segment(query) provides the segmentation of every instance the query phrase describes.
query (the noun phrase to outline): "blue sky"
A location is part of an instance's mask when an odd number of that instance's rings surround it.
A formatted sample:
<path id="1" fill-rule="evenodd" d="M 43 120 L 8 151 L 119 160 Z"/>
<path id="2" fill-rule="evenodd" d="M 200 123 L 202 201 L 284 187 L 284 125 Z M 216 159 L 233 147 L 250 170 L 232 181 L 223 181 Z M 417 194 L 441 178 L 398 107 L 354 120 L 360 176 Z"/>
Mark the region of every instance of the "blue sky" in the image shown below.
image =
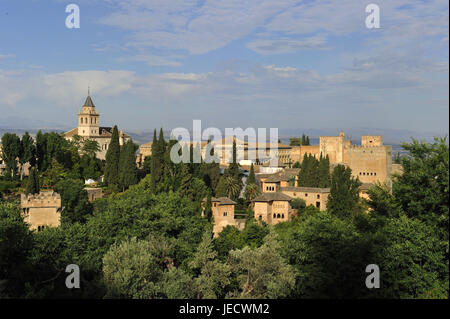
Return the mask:
<path id="1" fill-rule="evenodd" d="M 195 1 L 187 0 L 135 0 L 23 1 L 1 0 L 0 5 L 0 111 L 1 124 L 10 119 L 18 127 L 27 127 L 38 122 L 45 126 L 72 127 L 76 125 L 76 113 L 84 100 L 89 85 L 103 125 L 119 124 L 125 130 L 148 130 L 162 126 L 167 129 L 180 126 L 191 128 L 193 119 L 201 119 L 204 126 L 227 127 L 277 127 L 281 129 L 341 128 L 364 127 L 448 133 L 448 1 L 424 0 L 365 1 L 353 0 L 330 1 L 258 0 Z M 372 2 L 379 5 L 381 14 L 381 29 L 367 29 L 365 25 L 365 6 Z M 73 2 L 80 7 L 81 29 L 67 29 L 65 6 Z"/>

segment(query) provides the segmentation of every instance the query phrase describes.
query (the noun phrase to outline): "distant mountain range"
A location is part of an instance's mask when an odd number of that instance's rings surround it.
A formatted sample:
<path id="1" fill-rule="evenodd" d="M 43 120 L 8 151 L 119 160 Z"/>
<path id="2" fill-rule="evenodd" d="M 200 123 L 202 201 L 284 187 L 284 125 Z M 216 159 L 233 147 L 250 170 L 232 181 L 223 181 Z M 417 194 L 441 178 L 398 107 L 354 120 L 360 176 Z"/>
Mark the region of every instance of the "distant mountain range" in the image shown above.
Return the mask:
<path id="1" fill-rule="evenodd" d="M 443 136 L 449 133 L 444 132 L 418 132 L 409 130 L 395 129 L 363 128 L 349 128 L 345 129 L 335 128 L 328 128 L 324 129 L 279 129 L 279 139 L 284 143 L 289 145 L 289 138 L 296 136 L 300 137 L 303 133 L 310 137 L 311 144 L 319 144 L 319 136 L 337 136 L 341 130 L 345 132 L 346 136 L 352 140 L 354 144 L 359 144 L 361 135 L 382 135 L 384 144 L 398 145 L 402 142 L 410 141 L 412 137 L 421 140 L 432 141 L 435 136 Z M 0 120 L 0 137 L 7 131 L 21 135 L 27 131 L 34 136 L 40 128 L 44 132 L 54 131 L 59 132 L 69 131 L 72 127 L 61 126 L 54 123 L 44 123 L 40 121 L 31 122 L 26 120 L 27 126 L 22 128 L 16 127 L 12 127 L 6 123 L 17 123 L 17 121 L 10 121 L 11 117 L 7 120 L 3 119 Z M 130 135 L 137 144 L 143 144 L 153 140 L 153 130 L 145 130 L 139 131 L 127 130 L 125 127 L 124 131 Z M 169 138 L 170 134 L 170 130 L 164 130 L 165 137 Z"/>

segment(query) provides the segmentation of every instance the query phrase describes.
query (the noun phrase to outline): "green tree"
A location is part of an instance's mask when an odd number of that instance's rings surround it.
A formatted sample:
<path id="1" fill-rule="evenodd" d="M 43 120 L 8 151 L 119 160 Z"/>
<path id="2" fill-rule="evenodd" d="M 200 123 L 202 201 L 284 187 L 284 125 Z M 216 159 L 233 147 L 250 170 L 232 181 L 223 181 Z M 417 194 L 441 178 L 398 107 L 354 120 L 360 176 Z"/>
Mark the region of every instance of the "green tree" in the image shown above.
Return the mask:
<path id="1" fill-rule="evenodd" d="M 297 209 L 298 210 L 298 214 L 300 215 L 306 207 L 306 201 L 300 198 L 294 198 L 291 202 L 290 204 L 293 209 Z"/>
<path id="2" fill-rule="evenodd" d="M 322 154 L 321 156 L 318 165 L 318 184 L 317 186 L 321 188 L 326 188 L 330 187 L 331 178 L 330 173 L 330 166 L 328 154 L 326 157 L 322 157 Z"/>
<path id="3" fill-rule="evenodd" d="M 435 138 L 433 143 L 420 142 L 413 139 L 411 143 L 405 143 L 401 145 L 405 150 L 409 151 L 409 155 L 401 158 L 403 173 L 395 178 L 393 185 L 393 194 L 407 216 L 412 218 L 416 218 L 432 226 L 438 227 L 442 239 L 448 241 L 449 217 L 449 149 L 446 138 Z"/>
<path id="4" fill-rule="evenodd" d="M 136 151 L 138 148 L 138 146 L 130 140 L 123 145 L 120 153 L 119 166 L 119 184 L 122 188 L 124 190 L 130 186 L 136 184 L 138 181 L 137 175 L 136 158 Z"/>
<path id="5" fill-rule="evenodd" d="M 319 187 L 319 162 L 313 155 L 305 153 L 303 160 L 301 164 L 300 171 L 298 176 L 298 180 L 299 186 L 304 187 Z"/>
<path id="6" fill-rule="evenodd" d="M 192 182 L 193 178 L 190 171 L 189 166 L 188 164 L 184 163 L 183 163 L 180 186 L 179 191 L 181 196 L 187 198 L 191 200 L 194 200 L 194 196 L 195 196 L 194 190 L 192 187 Z"/>
<path id="7" fill-rule="evenodd" d="M 24 295 L 24 291 L 25 275 L 28 270 L 28 261 L 31 250 L 33 246 L 33 242 L 32 235 L 27 226 L 23 221 L 18 208 L 14 203 L 5 203 L 0 201 L 0 280 L 3 284 L 3 291 L 0 290 L 0 297 L 7 298 L 17 298 Z"/>
<path id="8" fill-rule="evenodd" d="M 119 186 L 119 168 L 120 152 L 120 148 L 118 130 L 117 126 L 115 124 L 112 134 L 111 139 L 106 155 L 106 161 L 104 179 L 105 177 L 105 182 L 109 185 L 114 185 Z"/>
<path id="9" fill-rule="evenodd" d="M 28 163 L 32 166 L 36 165 L 35 164 L 36 148 L 34 142 L 34 141 L 27 131 L 22 137 L 21 142 L 21 152 L 19 161 L 21 165 L 21 170 L 20 175 L 22 181 L 24 171 L 24 167 L 26 163 Z"/>
<path id="10" fill-rule="evenodd" d="M 324 211 L 311 214 L 299 222 L 286 225 L 292 227 L 283 230 L 282 250 L 289 263 L 298 271 L 295 291 L 290 297 L 297 298 L 362 298 L 367 297 L 369 291 L 364 284 L 366 276 L 365 269 L 367 265 L 373 261 L 370 237 L 365 238 L 357 231 L 356 227 L 347 220 L 343 220 L 328 212 Z"/>
<path id="11" fill-rule="evenodd" d="M 259 187 L 256 184 L 252 183 L 246 185 L 244 193 L 244 197 L 248 204 L 250 204 L 252 200 L 261 194 Z"/>
<path id="12" fill-rule="evenodd" d="M 41 132 L 43 131 L 39 130 L 36 136 L 36 150 L 37 164 L 38 168 L 40 171 L 44 171 L 47 167 L 47 163 L 45 162 L 46 146 L 46 136 Z"/>
<path id="13" fill-rule="evenodd" d="M 173 147 L 178 144 L 178 141 L 172 138 L 171 138 L 168 143 L 167 147 L 164 154 L 164 191 L 176 191 L 179 187 L 181 174 L 182 164 L 175 164 L 171 159 L 170 153 Z"/>
<path id="14" fill-rule="evenodd" d="M 93 210 L 92 204 L 88 200 L 88 196 L 86 191 L 84 188 L 84 183 L 78 180 L 66 179 L 62 179 L 56 186 L 56 190 L 60 195 L 63 209 L 61 215 L 62 223 L 73 223 L 77 222 L 84 223 L 86 220 L 87 216 L 91 215 Z"/>
<path id="15" fill-rule="evenodd" d="M 160 131 L 159 141 L 157 138 L 156 129 L 154 131 L 153 142 L 151 148 L 152 148 L 151 165 L 151 175 L 152 181 L 151 186 L 153 192 L 159 192 L 163 185 L 164 171 L 164 163 L 165 143 L 162 131 L 162 128 Z"/>
<path id="16" fill-rule="evenodd" d="M 45 188 L 53 187 L 60 181 L 66 178 L 67 170 L 64 169 L 63 165 L 59 163 L 56 159 L 53 159 L 47 170 L 43 173 L 42 174 L 42 186 Z"/>
<path id="17" fill-rule="evenodd" d="M 236 179 L 232 176 L 227 176 L 223 175 L 224 183 L 224 188 L 226 196 L 231 199 L 236 200 L 238 197 L 241 189 L 240 185 L 236 182 Z"/>
<path id="18" fill-rule="evenodd" d="M 402 216 L 398 218 L 390 219 L 379 232 L 380 240 L 376 250 L 376 257 L 372 259 L 380 268 L 380 289 L 376 289 L 378 297 L 391 298 L 448 298 L 449 287 L 448 243 L 442 242 L 434 227 L 429 226 L 417 219 L 413 219 Z"/>
<path id="19" fill-rule="evenodd" d="M 264 240 L 263 245 L 258 248 L 252 249 L 247 246 L 242 249 L 230 251 L 230 256 L 228 262 L 233 273 L 236 274 L 239 285 L 239 289 L 231 293 L 229 296 L 240 298 L 269 298 L 271 299 L 288 297 L 295 286 L 295 270 L 285 262 L 284 258 L 280 254 L 280 247 L 277 241 L 275 232 L 271 232 Z"/>
<path id="20" fill-rule="evenodd" d="M 341 218 L 350 217 L 354 218 L 354 215 L 360 212 L 358 208 L 359 200 L 359 188 L 362 184 L 358 179 L 351 176 L 351 169 L 342 165 L 337 165 L 333 171 L 331 182 L 330 194 L 327 203 L 327 209 L 332 213 Z"/>
<path id="21" fill-rule="evenodd" d="M 2 157 L 6 164 L 6 171 L 9 176 L 13 178 L 17 175 L 17 160 L 19 159 L 21 152 L 21 142 L 19 137 L 15 134 L 9 133 L 5 133 L 2 137 L 1 141 L 2 143 Z"/>
<path id="22" fill-rule="evenodd" d="M 246 181 L 247 186 L 249 184 L 256 184 L 256 180 L 255 175 L 253 163 L 251 163 L 251 165 L 249 175 Z"/>
<path id="23" fill-rule="evenodd" d="M 200 244 L 199 245 L 193 258 L 189 264 L 190 267 L 197 275 L 194 281 L 194 285 L 197 299 L 210 299 L 223 298 L 225 294 L 225 288 L 230 282 L 230 278 L 231 274 L 229 266 L 219 261 L 217 257 L 217 252 L 213 249 L 212 234 L 210 231 L 206 231 Z"/>
<path id="24" fill-rule="evenodd" d="M 30 174 L 27 181 L 26 190 L 26 194 L 38 194 L 40 191 L 40 186 L 39 175 L 36 168 L 34 167 L 33 167 L 30 172 Z"/>
<path id="25" fill-rule="evenodd" d="M 241 249 L 246 245 L 240 231 L 236 227 L 228 225 L 220 232 L 218 237 L 214 239 L 214 249 L 218 252 L 218 256 L 220 260 L 225 261 L 228 257 L 228 255 L 231 250 Z"/>
<path id="26" fill-rule="evenodd" d="M 151 252 L 149 242 L 132 238 L 121 243 L 113 245 L 105 255 L 103 259 L 103 271 L 107 292 L 106 297 L 113 298 L 131 298 L 148 299 L 158 297 L 160 290 L 157 284 L 163 273 L 160 268 L 155 257 Z"/>
<path id="27" fill-rule="evenodd" d="M 97 152 L 101 151 L 101 149 L 98 142 L 94 140 L 89 139 L 85 139 L 82 144 L 82 148 L 81 149 L 82 153 L 90 157 L 95 158 Z"/>
<path id="28" fill-rule="evenodd" d="M 293 146 L 300 146 L 302 141 L 301 140 L 299 137 L 292 137 L 294 138 L 290 138 L 290 144 L 288 145 Z"/>
<path id="29" fill-rule="evenodd" d="M 386 218 L 397 218 L 403 213 L 401 207 L 397 202 L 392 194 L 391 188 L 384 184 L 376 184 L 369 188 L 367 192 L 369 196 L 368 205 L 371 210 L 371 215 L 374 216 Z"/>

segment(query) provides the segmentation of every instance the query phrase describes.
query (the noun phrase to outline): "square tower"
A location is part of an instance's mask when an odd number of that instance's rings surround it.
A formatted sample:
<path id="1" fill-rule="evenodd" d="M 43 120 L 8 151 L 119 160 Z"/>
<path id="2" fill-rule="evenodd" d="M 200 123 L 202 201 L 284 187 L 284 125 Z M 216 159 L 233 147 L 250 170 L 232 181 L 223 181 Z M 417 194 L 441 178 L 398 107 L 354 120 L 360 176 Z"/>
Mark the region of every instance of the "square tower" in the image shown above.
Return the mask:
<path id="1" fill-rule="evenodd" d="M 99 113 L 96 112 L 94 104 L 89 94 L 83 105 L 81 110 L 78 114 L 78 135 L 85 137 L 99 137 Z"/>

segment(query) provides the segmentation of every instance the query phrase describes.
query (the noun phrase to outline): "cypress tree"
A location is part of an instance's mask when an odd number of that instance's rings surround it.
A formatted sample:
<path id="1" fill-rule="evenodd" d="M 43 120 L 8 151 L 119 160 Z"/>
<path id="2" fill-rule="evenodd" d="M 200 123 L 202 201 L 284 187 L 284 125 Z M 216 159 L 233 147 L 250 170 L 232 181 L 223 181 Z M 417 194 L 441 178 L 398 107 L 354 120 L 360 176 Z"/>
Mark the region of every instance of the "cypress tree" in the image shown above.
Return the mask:
<path id="1" fill-rule="evenodd" d="M 45 171 L 46 167 L 45 159 L 46 149 L 46 135 L 43 134 L 41 130 L 39 130 L 36 136 L 36 148 L 37 166 L 40 171 Z"/>
<path id="2" fill-rule="evenodd" d="M 21 173 L 20 171 L 21 179 L 23 178 L 24 166 L 26 163 L 30 163 L 31 167 L 35 165 L 35 158 L 36 148 L 34 142 L 34 141 L 27 131 L 22 137 L 21 142 L 21 152 L 19 161 L 21 165 Z"/>
<path id="3" fill-rule="evenodd" d="M 325 188 L 330 187 L 330 174 L 329 159 L 328 154 L 326 157 L 322 157 L 322 154 L 320 159 L 318 171 L 319 175 L 319 183 L 318 187 Z"/>
<path id="4" fill-rule="evenodd" d="M 161 127 L 160 133 L 159 140 L 157 140 L 156 129 L 154 130 L 154 134 L 152 146 L 152 155 L 151 159 L 152 163 L 151 168 L 151 187 L 153 192 L 159 192 L 164 186 L 160 184 L 163 182 L 164 172 L 164 156 L 166 145 Z"/>
<path id="5" fill-rule="evenodd" d="M 227 196 L 226 180 L 225 182 L 226 176 L 224 175 L 223 174 L 220 178 L 215 190 L 215 193 L 216 197 L 223 197 Z"/>
<path id="6" fill-rule="evenodd" d="M 208 220 L 209 221 L 213 220 L 212 219 L 212 205 L 211 194 L 209 191 L 208 194 L 207 199 L 205 205 L 205 209 L 204 213 Z"/>
<path id="7" fill-rule="evenodd" d="M 136 160 L 136 155 L 137 145 L 130 140 L 124 144 L 120 153 L 119 168 L 119 184 L 122 188 L 124 190 L 130 186 L 136 184 L 138 181 L 137 175 Z"/>
<path id="8" fill-rule="evenodd" d="M 112 132 L 111 141 L 108 148 L 106 155 L 105 174 L 105 180 L 108 185 L 114 185 L 119 186 L 119 169 L 120 151 L 120 147 L 118 129 L 116 125 L 115 125 Z"/>
<path id="9" fill-rule="evenodd" d="M 298 180 L 299 186 L 303 187 L 306 186 L 307 182 L 306 180 L 307 176 L 307 171 L 306 171 L 308 163 L 308 157 L 306 153 L 305 153 L 301 164 L 299 173 L 298 178 Z M 303 140 L 303 137 L 302 138 Z"/>
<path id="10" fill-rule="evenodd" d="M 189 199 L 192 200 L 194 199 L 194 191 L 192 187 L 192 176 L 190 172 L 188 164 L 183 163 L 180 186 L 179 191 L 181 196 Z"/>
<path id="11" fill-rule="evenodd" d="M 169 141 L 166 149 L 164 155 L 164 191 L 168 191 L 172 190 L 173 191 L 177 189 L 180 182 L 180 175 L 181 165 L 173 163 L 170 157 L 170 152 L 173 146 L 179 142 L 171 137 Z"/>
<path id="12" fill-rule="evenodd" d="M 158 146 L 160 147 L 160 151 L 164 152 L 166 147 L 166 142 L 164 138 L 163 131 L 162 127 L 161 129 L 160 127 L 159 140 L 159 144 Z"/>
<path id="13" fill-rule="evenodd" d="M 337 165 L 333 171 L 331 182 L 330 194 L 327 203 L 327 210 L 341 218 L 353 217 L 358 211 L 357 207 L 359 200 L 359 188 L 362 184 L 358 179 L 351 176 L 351 169 L 342 165 Z"/>
<path id="14" fill-rule="evenodd" d="M 30 172 L 30 175 L 29 175 L 26 187 L 26 194 L 35 194 L 39 193 L 40 189 L 39 175 L 35 167 L 33 167 Z"/>
<path id="15" fill-rule="evenodd" d="M 255 176 L 253 163 L 252 162 L 250 170 L 249 175 L 246 182 L 247 185 L 252 184 L 256 184 L 256 180 Z"/>
<path id="16" fill-rule="evenodd" d="M 151 190 L 154 194 L 156 192 L 157 174 L 156 169 L 157 171 L 157 160 L 155 160 L 155 157 L 157 157 L 158 149 L 157 151 L 158 146 L 158 142 L 156 133 L 156 129 L 154 129 L 154 133 L 153 138 L 151 149 L 152 152 L 150 169 L 151 179 L 150 188 L 151 186 Z"/>

